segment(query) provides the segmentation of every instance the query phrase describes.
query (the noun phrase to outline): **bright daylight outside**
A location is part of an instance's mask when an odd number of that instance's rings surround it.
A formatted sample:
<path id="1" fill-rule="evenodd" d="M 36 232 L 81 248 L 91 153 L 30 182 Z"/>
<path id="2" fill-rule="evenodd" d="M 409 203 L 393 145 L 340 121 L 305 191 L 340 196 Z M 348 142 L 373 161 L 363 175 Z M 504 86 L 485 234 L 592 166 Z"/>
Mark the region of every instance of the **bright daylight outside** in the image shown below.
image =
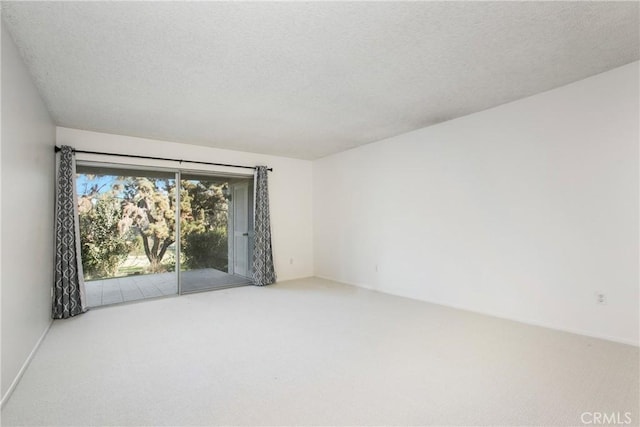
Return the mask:
<path id="1" fill-rule="evenodd" d="M 190 292 L 224 286 L 249 284 L 250 272 L 248 266 L 250 243 L 249 217 L 251 205 L 249 198 L 252 183 L 248 179 L 195 175 L 183 175 L 179 185 L 180 207 L 176 206 L 176 173 L 169 172 L 109 168 L 79 165 L 77 169 L 77 185 L 82 263 L 89 306 L 98 306 L 178 293 L 178 275 L 175 267 L 179 265 L 181 292 Z M 180 254 L 176 252 L 176 236 L 180 234 Z M 180 219 L 179 230 L 175 227 L 178 214 Z"/>

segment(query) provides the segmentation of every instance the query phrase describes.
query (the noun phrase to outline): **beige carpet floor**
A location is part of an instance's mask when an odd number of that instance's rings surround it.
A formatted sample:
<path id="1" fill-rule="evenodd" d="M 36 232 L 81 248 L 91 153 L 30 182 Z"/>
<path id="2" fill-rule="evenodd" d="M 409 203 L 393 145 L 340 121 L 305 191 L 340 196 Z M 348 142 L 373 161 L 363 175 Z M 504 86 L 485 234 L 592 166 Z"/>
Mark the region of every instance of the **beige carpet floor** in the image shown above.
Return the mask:
<path id="1" fill-rule="evenodd" d="M 155 425 L 582 425 L 581 414 L 588 412 L 631 414 L 633 426 L 639 424 L 639 348 L 522 324 L 366 290 L 319 279 L 305 279 L 264 287 L 243 287 L 95 309 L 80 317 L 55 322 L 19 385 L 2 411 L 2 425 Z"/>

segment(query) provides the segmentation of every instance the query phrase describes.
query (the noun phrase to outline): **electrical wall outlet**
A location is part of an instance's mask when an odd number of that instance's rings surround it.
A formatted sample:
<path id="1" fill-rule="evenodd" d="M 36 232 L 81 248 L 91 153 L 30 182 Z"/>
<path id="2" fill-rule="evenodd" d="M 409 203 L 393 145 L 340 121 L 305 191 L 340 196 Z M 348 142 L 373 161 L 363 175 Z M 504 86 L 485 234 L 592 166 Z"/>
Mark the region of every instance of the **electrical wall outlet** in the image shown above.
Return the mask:
<path id="1" fill-rule="evenodd" d="M 605 294 L 602 292 L 597 292 L 595 293 L 596 299 L 596 303 L 599 305 L 606 305 L 607 301 L 606 294 Z"/>

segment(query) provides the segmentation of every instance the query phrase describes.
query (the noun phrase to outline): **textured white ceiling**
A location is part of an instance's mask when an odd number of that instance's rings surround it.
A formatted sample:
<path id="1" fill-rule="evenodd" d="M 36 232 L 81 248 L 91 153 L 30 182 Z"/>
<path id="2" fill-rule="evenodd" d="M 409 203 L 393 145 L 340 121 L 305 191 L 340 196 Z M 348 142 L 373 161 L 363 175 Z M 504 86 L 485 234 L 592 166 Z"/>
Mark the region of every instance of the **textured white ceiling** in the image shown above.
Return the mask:
<path id="1" fill-rule="evenodd" d="M 302 2 L 2 2 L 2 18 L 16 41 L 57 124 L 62 126 L 308 159 L 312 159 L 505 103 L 629 63 L 639 59 L 639 2 Z"/>

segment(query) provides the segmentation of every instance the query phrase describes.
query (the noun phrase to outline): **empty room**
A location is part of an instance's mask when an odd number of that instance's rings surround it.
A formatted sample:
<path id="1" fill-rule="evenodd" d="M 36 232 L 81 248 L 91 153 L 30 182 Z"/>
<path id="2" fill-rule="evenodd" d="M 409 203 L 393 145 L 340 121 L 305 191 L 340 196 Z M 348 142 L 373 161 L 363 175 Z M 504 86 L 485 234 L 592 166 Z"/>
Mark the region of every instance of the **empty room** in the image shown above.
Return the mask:
<path id="1" fill-rule="evenodd" d="M 219 2 L 2 1 L 0 194 L 1 422 L 2 426 L 578 426 L 611 425 L 640 426 L 640 2 L 541 1 Z"/>

